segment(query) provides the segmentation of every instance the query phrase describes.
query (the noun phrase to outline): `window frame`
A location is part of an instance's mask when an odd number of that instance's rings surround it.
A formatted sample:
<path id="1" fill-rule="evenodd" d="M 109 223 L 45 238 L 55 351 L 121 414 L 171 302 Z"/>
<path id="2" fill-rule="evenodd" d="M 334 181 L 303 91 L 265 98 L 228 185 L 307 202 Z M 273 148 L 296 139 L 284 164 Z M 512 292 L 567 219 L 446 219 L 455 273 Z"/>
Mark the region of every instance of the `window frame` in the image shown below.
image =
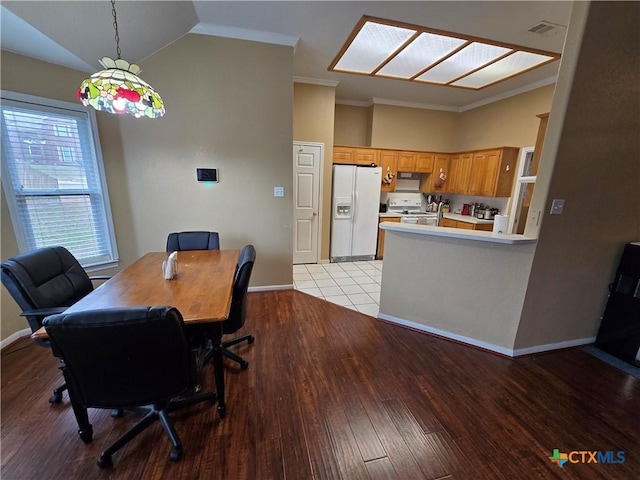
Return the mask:
<path id="1" fill-rule="evenodd" d="M 520 220 L 523 200 L 523 189 L 526 184 L 527 188 L 532 185 L 535 186 L 536 180 L 536 175 L 525 175 L 525 169 L 535 153 L 535 147 L 531 146 L 521 147 L 516 179 L 514 183 L 513 193 L 510 201 L 511 207 L 508 213 L 509 217 L 508 221 L 507 232 L 514 233 Z"/>
<path id="2" fill-rule="evenodd" d="M 63 114 L 60 110 L 67 110 L 74 115 L 84 116 L 87 121 L 87 127 L 89 131 L 87 142 L 94 154 L 95 167 L 97 174 L 97 183 L 101 191 L 102 202 L 100 206 L 104 213 L 104 223 L 106 228 L 104 241 L 107 245 L 108 254 L 109 258 L 99 261 L 87 261 L 87 259 L 77 259 L 86 271 L 93 271 L 117 267 L 119 259 L 108 188 L 99 138 L 95 111 L 74 103 L 37 96 L 8 91 L 0 89 L 0 96 L 3 101 L 22 103 L 24 109 L 32 106 L 34 111 L 44 112 L 48 109 L 57 111 Z M 31 228 L 24 224 L 17 203 L 16 194 L 11 178 L 11 173 L 8 163 L 5 159 L 5 149 L 1 148 L 2 161 L 1 176 L 2 185 L 17 243 L 19 252 L 23 253 L 30 250 L 25 233 L 26 229 Z"/>

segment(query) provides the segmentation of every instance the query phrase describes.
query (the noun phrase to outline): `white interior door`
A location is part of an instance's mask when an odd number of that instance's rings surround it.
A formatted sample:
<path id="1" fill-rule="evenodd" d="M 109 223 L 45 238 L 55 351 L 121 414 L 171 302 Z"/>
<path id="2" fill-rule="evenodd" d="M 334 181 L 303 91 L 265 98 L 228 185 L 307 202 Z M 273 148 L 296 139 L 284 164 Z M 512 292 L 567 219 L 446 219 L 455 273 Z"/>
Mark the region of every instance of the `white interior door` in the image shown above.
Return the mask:
<path id="1" fill-rule="evenodd" d="M 318 246 L 320 214 L 320 175 L 323 156 L 323 144 L 303 143 L 294 142 L 293 147 L 294 173 L 293 191 L 294 201 L 294 245 L 293 264 L 312 263 L 318 263 Z"/>

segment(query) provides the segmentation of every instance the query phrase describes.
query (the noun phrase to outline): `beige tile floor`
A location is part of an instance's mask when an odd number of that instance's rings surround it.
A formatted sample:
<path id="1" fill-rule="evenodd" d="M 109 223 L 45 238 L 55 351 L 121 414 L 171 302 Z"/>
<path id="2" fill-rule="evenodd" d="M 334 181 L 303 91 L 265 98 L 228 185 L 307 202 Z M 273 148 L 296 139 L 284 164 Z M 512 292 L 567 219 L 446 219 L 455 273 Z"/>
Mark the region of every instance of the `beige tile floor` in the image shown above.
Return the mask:
<path id="1" fill-rule="evenodd" d="M 377 318 L 379 307 L 380 289 L 382 270 L 382 260 L 345 262 L 322 264 L 293 265 L 294 288 L 300 291 L 361 312 Z"/>

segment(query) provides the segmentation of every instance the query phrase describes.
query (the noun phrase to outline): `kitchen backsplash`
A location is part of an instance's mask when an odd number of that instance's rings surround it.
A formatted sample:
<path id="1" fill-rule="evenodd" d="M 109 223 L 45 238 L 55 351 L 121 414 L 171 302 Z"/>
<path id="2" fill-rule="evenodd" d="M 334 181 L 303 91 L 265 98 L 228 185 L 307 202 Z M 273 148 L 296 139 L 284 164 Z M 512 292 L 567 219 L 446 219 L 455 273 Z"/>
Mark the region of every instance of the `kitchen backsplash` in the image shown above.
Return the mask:
<path id="1" fill-rule="evenodd" d="M 461 213 L 463 206 L 463 204 L 480 203 L 486 206 L 499 209 L 499 214 L 503 215 L 507 214 L 506 209 L 509 202 L 509 198 L 497 197 L 467 196 L 463 195 L 443 195 L 443 199 L 449 198 L 450 204 L 450 213 Z"/>
<path id="2" fill-rule="evenodd" d="M 506 209 L 509 202 L 509 198 L 501 198 L 489 197 L 443 194 L 441 198 L 450 200 L 450 213 L 460 213 L 464 203 L 481 203 L 490 207 L 499 209 L 499 214 L 503 215 L 507 214 Z M 380 203 L 387 203 L 388 198 L 393 198 L 393 196 L 406 196 L 406 193 L 385 192 L 381 192 Z M 426 204 L 426 200 L 424 194 L 415 194 L 421 196 L 423 201 L 423 208 Z M 439 194 L 435 196 L 439 199 Z"/>

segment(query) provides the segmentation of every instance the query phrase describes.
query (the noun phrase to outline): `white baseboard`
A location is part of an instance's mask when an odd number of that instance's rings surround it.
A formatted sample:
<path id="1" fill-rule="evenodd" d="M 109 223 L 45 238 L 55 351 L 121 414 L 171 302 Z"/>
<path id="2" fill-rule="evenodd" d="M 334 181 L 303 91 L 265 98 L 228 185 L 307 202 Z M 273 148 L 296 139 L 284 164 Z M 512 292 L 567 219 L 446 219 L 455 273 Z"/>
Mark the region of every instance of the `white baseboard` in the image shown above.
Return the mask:
<path id="1" fill-rule="evenodd" d="M 12 334 L 8 337 L 0 342 L 0 349 L 4 348 L 20 338 L 28 336 L 32 335 L 31 334 L 31 330 L 28 328 L 16 332 Z"/>
<path id="2" fill-rule="evenodd" d="M 484 349 L 508 356 L 513 356 L 513 350 L 502 346 L 492 344 L 475 339 L 420 324 L 389 315 L 379 313 L 378 318 L 382 320 L 408 327 L 410 328 L 439 336 Z"/>
<path id="3" fill-rule="evenodd" d="M 266 291 L 287 290 L 291 290 L 294 288 L 293 284 L 286 284 L 282 285 L 259 286 L 257 286 L 248 288 L 248 292 L 262 292 Z"/>
<path id="4" fill-rule="evenodd" d="M 378 314 L 379 319 L 435 335 L 453 340 L 487 350 L 511 357 L 515 357 L 577 346 L 590 344 L 595 342 L 596 337 L 592 337 L 577 339 L 555 343 L 534 346 L 517 349 L 511 349 L 501 346 L 492 344 L 468 337 L 467 337 L 406 320 L 386 314 Z"/>
<path id="5" fill-rule="evenodd" d="M 531 354 L 578 346 L 590 344 L 594 343 L 597 337 L 589 337 L 585 338 L 577 339 L 550 344 L 540 345 L 513 350 L 513 356 L 518 356 Z"/>

